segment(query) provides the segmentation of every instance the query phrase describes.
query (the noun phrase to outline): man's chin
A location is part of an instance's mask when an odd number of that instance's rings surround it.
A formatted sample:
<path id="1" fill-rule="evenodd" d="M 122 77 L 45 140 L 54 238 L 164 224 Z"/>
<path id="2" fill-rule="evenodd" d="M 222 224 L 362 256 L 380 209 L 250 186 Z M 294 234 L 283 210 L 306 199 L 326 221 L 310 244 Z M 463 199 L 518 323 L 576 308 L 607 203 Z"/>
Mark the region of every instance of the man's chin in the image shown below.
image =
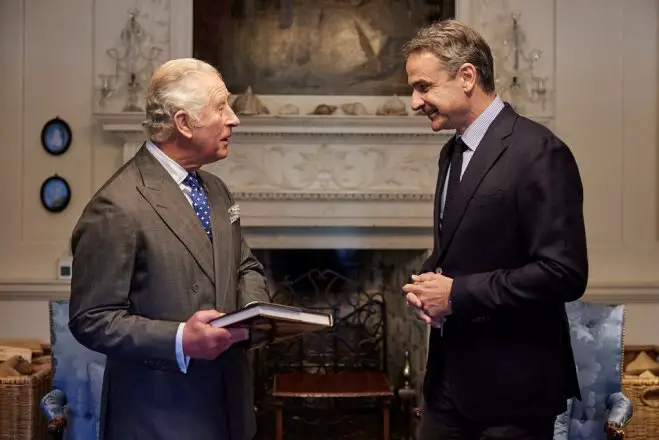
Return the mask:
<path id="1" fill-rule="evenodd" d="M 430 120 L 431 125 L 431 129 L 436 132 L 446 129 L 446 122 L 443 118 L 439 117 L 440 118 L 432 119 Z"/>
<path id="2" fill-rule="evenodd" d="M 223 159 L 227 157 L 229 152 L 229 145 L 228 141 L 222 144 L 216 151 L 216 158 L 219 160 Z"/>

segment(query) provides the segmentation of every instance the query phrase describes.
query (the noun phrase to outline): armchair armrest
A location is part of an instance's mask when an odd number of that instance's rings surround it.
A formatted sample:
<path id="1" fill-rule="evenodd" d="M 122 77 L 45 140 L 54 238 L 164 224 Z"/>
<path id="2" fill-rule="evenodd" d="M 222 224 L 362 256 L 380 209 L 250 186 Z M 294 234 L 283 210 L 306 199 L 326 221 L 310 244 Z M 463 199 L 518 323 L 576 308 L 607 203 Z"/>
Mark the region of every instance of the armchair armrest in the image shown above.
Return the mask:
<path id="1" fill-rule="evenodd" d="M 624 427 L 630 420 L 633 414 L 633 405 L 630 399 L 620 392 L 609 394 L 606 399 L 606 407 L 609 412 L 609 416 L 605 428 L 607 436 L 607 440 L 620 440 L 624 439 Z"/>
<path id="2" fill-rule="evenodd" d="M 41 399 L 40 406 L 48 422 L 48 429 L 51 434 L 61 435 L 66 427 L 67 423 L 66 410 L 66 397 L 64 392 L 58 389 L 53 389 Z"/>

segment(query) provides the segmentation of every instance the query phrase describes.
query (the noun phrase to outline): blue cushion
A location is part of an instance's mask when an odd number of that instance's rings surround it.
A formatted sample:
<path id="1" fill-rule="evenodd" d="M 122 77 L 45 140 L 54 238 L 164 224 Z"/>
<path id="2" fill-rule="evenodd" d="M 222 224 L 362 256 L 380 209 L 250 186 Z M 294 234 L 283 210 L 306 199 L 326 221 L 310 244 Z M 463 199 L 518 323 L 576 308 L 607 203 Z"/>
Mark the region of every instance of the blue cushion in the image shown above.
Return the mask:
<path id="1" fill-rule="evenodd" d="M 556 418 L 554 428 L 554 435 L 553 440 L 568 440 L 569 429 L 570 425 L 570 416 L 573 400 L 569 399 L 567 405 L 567 410 Z"/>
<path id="2" fill-rule="evenodd" d="M 103 384 L 103 380 L 105 365 L 95 362 L 90 362 L 88 365 L 88 374 L 90 385 L 90 389 L 93 405 L 94 417 L 96 421 L 96 426 L 97 436 L 99 433 L 99 428 L 98 430 L 101 408 L 101 399 Z"/>
<path id="3" fill-rule="evenodd" d="M 84 347 L 74 339 L 68 328 L 69 314 L 69 307 L 68 300 L 61 300 L 49 302 L 50 312 L 51 336 L 53 359 L 53 387 L 64 392 L 66 399 L 67 429 L 64 434 L 64 440 L 87 440 L 97 438 L 97 409 L 100 404 L 99 395 L 94 395 L 87 366 L 93 362 L 101 366 L 105 366 L 105 356 Z"/>
<path id="4" fill-rule="evenodd" d="M 604 428 L 608 415 L 605 403 L 609 395 L 621 391 L 621 374 L 624 313 L 625 309 L 623 305 L 614 306 L 577 301 L 565 305 L 570 325 L 571 338 L 581 391 L 582 399 L 573 401 L 570 410 L 569 440 L 605 440 Z"/>

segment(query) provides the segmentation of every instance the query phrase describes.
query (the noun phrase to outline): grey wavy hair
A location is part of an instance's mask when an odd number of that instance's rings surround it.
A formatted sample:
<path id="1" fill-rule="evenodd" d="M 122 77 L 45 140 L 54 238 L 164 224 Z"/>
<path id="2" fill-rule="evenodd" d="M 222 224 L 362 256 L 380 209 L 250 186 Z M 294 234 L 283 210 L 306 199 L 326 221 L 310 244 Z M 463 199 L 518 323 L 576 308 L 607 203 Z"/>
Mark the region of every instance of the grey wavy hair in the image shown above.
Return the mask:
<path id="1" fill-rule="evenodd" d="M 402 49 L 406 57 L 413 53 L 424 52 L 429 52 L 439 59 L 449 75 L 453 78 L 461 66 L 466 63 L 471 63 L 475 68 L 478 74 L 477 81 L 483 91 L 489 94 L 495 92 L 494 67 L 493 58 L 490 47 L 482 36 L 470 26 L 459 21 L 451 19 L 436 22 L 421 28 L 413 39 L 405 44 Z"/>
<path id="2" fill-rule="evenodd" d="M 208 86 L 204 86 L 204 79 L 211 75 L 216 75 L 221 79 L 221 75 L 218 70 L 209 64 L 193 58 L 186 58 L 167 61 L 154 72 L 146 94 L 146 118 L 142 124 L 149 139 L 153 142 L 162 142 L 168 140 L 172 135 L 174 128 L 174 115 L 181 110 L 186 112 L 193 124 L 198 124 L 200 120 L 200 112 L 208 104 L 211 94 Z"/>

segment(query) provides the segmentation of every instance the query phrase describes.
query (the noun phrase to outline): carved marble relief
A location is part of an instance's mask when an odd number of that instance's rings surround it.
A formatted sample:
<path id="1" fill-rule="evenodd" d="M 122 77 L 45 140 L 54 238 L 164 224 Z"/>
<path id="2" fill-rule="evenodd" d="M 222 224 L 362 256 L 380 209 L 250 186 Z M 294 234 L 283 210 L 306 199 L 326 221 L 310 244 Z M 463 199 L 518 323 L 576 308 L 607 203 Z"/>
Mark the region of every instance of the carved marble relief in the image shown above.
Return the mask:
<path id="1" fill-rule="evenodd" d="M 233 145 L 230 159 L 208 166 L 208 170 L 224 177 L 236 193 L 256 193 L 269 192 L 292 193 L 306 192 L 313 193 L 355 193 L 404 194 L 411 198 L 415 195 L 429 197 L 433 195 L 436 179 L 438 146 L 432 145 L 418 146 L 414 148 L 403 148 L 399 145 L 379 145 L 329 144 L 287 144 L 274 142 L 270 144 Z"/>

